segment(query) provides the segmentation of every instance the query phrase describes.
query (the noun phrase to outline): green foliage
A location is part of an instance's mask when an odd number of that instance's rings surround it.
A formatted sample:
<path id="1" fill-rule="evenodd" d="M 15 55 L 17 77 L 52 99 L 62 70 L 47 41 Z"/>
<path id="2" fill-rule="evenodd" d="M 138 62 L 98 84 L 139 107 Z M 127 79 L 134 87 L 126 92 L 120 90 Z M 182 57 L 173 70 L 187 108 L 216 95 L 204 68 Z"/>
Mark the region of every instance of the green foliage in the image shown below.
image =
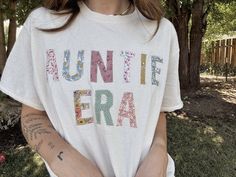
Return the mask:
<path id="1" fill-rule="evenodd" d="M 206 33 L 204 37 L 204 43 L 202 48 L 203 50 L 202 52 L 205 54 L 208 61 L 209 62 L 200 66 L 200 71 L 220 76 L 225 76 L 226 74 L 226 65 L 213 64 L 212 65 L 210 61 L 211 57 L 211 42 L 223 37 L 223 35 L 229 36 L 236 35 L 236 0 L 232 0 L 234 1 L 219 1 L 214 4 L 211 8 L 210 12 L 207 19 L 208 23 L 207 29 Z M 236 68 L 231 66 L 227 66 L 227 71 L 229 76 L 235 76 L 236 74 Z"/>
<path id="2" fill-rule="evenodd" d="M 42 0 L 29 0 L 31 1 L 25 0 L 20 0 L 22 1 L 18 1 L 17 6 L 16 14 L 17 18 L 17 21 L 19 25 L 22 25 L 25 20 L 30 12 L 31 12 L 31 10 L 41 5 Z"/>
<path id="3" fill-rule="evenodd" d="M 16 14 L 17 22 L 18 26 L 22 25 L 26 18 L 30 12 L 30 11 L 36 7 L 40 6 L 42 2 L 42 0 L 20 0 L 22 1 L 17 1 L 16 10 Z M 5 20 L 9 19 L 14 14 L 10 8 L 10 1 L 4 0 L 3 1 L 2 7 L 1 7 L 3 11 L 3 15 Z"/>
<path id="4" fill-rule="evenodd" d="M 29 147 L 20 146 L 15 149 L 9 149 L 5 152 L 7 161 L 0 167 L 0 177 L 49 177 L 48 173 L 43 162 L 39 156 L 39 155 L 32 151 Z"/>
<path id="5" fill-rule="evenodd" d="M 207 30 L 205 35 L 205 39 L 208 40 L 212 40 L 217 38 L 221 36 L 222 35 L 231 35 L 236 34 L 236 2 L 235 0 L 228 3 L 222 3 L 224 2 L 217 3 L 213 6 L 209 14 L 208 19 L 208 25 Z"/>
<path id="6" fill-rule="evenodd" d="M 17 108 L 11 105 L 9 106 L 10 105 L 5 105 L 3 99 L 3 98 L 0 100 L 2 101 L 0 114 L 0 131 L 9 129 L 9 128 L 13 127 L 19 122 L 20 118 L 20 108 Z M 2 96 L 2 92 L 1 94 L 0 97 L 3 97 L 5 96 Z"/>
<path id="7" fill-rule="evenodd" d="M 207 25 L 207 30 L 205 35 L 205 39 L 210 40 L 214 39 L 220 35 L 225 35 L 223 34 L 230 35 L 235 34 L 236 28 L 236 0 L 204 0 L 205 3 L 203 11 L 208 13 L 207 21 L 208 27 Z M 196 2 L 193 0 L 177 0 L 176 2 L 178 5 L 178 7 L 187 10 L 192 10 L 193 3 Z M 174 13 L 172 9 L 167 7 L 169 0 L 162 0 L 162 3 L 166 12 L 166 16 L 167 18 L 171 17 L 174 17 Z M 189 22 L 190 23 L 191 23 L 191 17 Z M 191 24 L 188 26 L 191 27 Z"/>
<path id="8" fill-rule="evenodd" d="M 215 64 L 211 64 L 210 62 L 206 62 L 208 63 L 205 63 L 201 65 L 200 66 L 200 73 L 202 73 L 218 76 L 226 76 L 226 72 L 227 74 L 227 76 L 236 76 L 236 67 L 231 66 L 233 65 L 229 65 L 223 64 L 225 65 Z"/>

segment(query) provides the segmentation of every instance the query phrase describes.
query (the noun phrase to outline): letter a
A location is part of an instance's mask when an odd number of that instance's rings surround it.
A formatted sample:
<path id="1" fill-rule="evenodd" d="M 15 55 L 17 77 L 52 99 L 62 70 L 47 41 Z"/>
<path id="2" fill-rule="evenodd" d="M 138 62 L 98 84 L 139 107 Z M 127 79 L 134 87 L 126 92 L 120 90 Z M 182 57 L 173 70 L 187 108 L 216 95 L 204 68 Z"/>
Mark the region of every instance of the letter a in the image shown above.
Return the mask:
<path id="1" fill-rule="evenodd" d="M 135 128 L 137 127 L 136 122 L 135 109 L 134 104 L 133 93 L 131 92 L 125 92 L 123 96 L 119 110 L 118 118 L 117 122 L 117 126 L 122 126 L 122 122 L 125 117 L 130 119 L 130 126 Z M 128 110 L 124 109 L 128 106 Z"/>

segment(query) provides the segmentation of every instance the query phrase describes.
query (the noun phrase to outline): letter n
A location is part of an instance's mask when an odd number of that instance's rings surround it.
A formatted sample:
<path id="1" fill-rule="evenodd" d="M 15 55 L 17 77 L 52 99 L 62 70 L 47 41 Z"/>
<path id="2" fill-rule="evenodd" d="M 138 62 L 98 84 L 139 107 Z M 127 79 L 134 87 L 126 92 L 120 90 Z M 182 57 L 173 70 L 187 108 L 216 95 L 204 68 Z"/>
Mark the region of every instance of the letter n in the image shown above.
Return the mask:
<path id="1" fill-rule="evenodd" d="M 92 82 L 97 82 L 97 64 L 100 70 L 101 74 L 101 75 L 105 83 L 109 82 L 113 82 L 113 51 L 107 51 L 107 66 L 106 68 L 99 52 L 97 51 L 92 51 L 91 62 L 90 78 Z"/>

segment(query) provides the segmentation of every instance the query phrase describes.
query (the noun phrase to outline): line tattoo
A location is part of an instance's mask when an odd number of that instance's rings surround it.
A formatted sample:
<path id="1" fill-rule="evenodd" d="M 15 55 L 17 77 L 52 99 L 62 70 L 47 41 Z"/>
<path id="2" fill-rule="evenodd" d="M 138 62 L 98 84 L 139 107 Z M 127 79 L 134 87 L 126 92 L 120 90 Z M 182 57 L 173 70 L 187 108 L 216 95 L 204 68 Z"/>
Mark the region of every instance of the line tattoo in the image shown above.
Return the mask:
<path id="1" fill-rule="evenodd" d="M 38 153 L 39 153 L 39 151 L 43 143 L 43 140 L 40 140 L 39 143 L 34 146 L 34 150 Z"/>
<path id="2" fill-rule="evenodd" d="M 62 156 L 63 152 L 63 151 L 59 152 L 59 154 L 57 156 L 62 162 L 63 160 Z"/>
<path id="3" fill-rule="evenodd" d="M 38 116 L 43 117 L 47 116 L 47 114 L 41 114 L 33 113 L 29 113 L 25 115 L 20 116 L 22 117 L 20 118 L 26 118 L 30 117 L 31 120 L 32 116 L 35 116 L 40 117 Z"/>
<path id="4" fill-rule="evenodd" d="M 50 134 L 51 132 L 52 131 L 48 130 L 45 128 L 44 127 L 42 123 L 35 123 L 33 124 L 32 124 L 28 126 L 27 126 L 24 124 L 23 128 L 26 135 L 27 139 L 30 139 L 31 141 L 35 139 L 37 139 L 38 135 L 46 134 Z"/>
<path id="5" fill-rule="evenodd" d="M 24 122 L 29 123 L 33 121 L 36 121 L 41 120 L 47 116 L 42 116 L 44 117 L 40 116 L 42 117 L 31 117 L 29 118 Z"/>
<path id="6" fill-rule="evenodd" d="M 49 142 L 48 145 L 51 149 L 54 149 L 55 145 L 51 142 Z"/>
<path id="7" fill-rule="evenodd" d="M 45 115 L 39 114 L 34 114 L 30 113 L 32 114 L 26 114 L 24 117 L 23 115 L 24 121 L 22 122 L 22 126 L 23 134 L 28 142 L 29 142 L 30 139 L 32 141 L 38 139 L 39 134 L 40 135 L 47 134 L 51 134 L 54 129 L 54 128 L 50 122 L 49 120 L 45 119 L 46 117 Z"/>

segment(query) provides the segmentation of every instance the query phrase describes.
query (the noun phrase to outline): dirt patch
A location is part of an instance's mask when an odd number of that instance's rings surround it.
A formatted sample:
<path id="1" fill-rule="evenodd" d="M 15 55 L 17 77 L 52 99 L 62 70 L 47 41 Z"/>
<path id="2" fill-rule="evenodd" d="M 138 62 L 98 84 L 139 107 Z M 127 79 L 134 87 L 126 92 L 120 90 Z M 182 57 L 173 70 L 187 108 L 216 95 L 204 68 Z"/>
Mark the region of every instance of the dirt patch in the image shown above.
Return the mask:
<path id="1" fill-rule="evenodd" d="M 207 78 L 202 78 L 201 83 L 201 87 L 202 88 L 197 91 L 193 92 L 183 92 L 182 94 L 184 102 L 185 103 L 183 111 L 187 112 L 189 116 L 209 117 L 216 118 L 223 118 L 231 120 L 235 120 L 236 116 L 236 81 L 224 82 L 222 79 L 212 82 L 212 80 Z"/>

